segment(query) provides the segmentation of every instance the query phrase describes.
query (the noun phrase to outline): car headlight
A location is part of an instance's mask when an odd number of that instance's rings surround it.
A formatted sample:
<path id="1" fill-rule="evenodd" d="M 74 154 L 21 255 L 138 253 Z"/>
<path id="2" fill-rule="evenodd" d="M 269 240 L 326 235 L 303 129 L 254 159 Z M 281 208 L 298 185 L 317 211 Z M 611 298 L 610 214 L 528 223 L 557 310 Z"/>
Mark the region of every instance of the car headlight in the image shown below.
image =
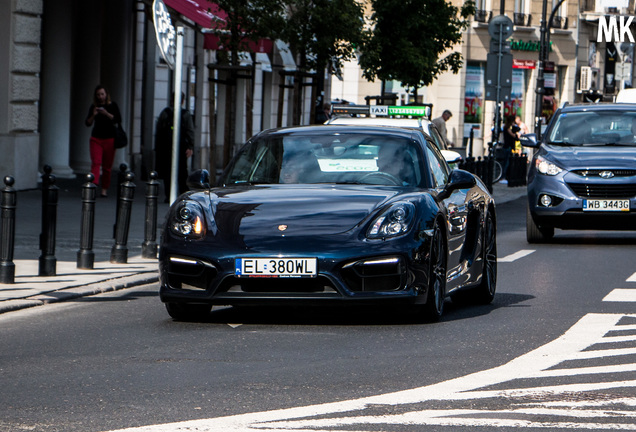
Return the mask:
<path id="1" fill-rule="evenodd" d="M 552 162 L 548 161 L 543 156 L 538 156 L 535 161 L 535 167 L 538 172 L 545 175 L 554 176 L 558 174 L 563 171 L 562 169 Z"/>
<path id="2" fill-rule="evenodd" d="M 367 237 L 371 239 L 382 238 L 396 237 L 408 232 L 414 219 L 415 211 L 415 207 L 411 202 L 395 203 L 387 209 L 373 221 L 367 233 Z"/>
<path id="3" fill-rule="evenodd" d="M 169 223 L 169 225 L 171 232 L 177 235 L 190 238 L 201 238 L 205 236 L 206 229 L 205 220 L 203 216 L 203 211 L 197 203 L 189 201 L 183 201 L 176 206 L 173 211 Z"/>

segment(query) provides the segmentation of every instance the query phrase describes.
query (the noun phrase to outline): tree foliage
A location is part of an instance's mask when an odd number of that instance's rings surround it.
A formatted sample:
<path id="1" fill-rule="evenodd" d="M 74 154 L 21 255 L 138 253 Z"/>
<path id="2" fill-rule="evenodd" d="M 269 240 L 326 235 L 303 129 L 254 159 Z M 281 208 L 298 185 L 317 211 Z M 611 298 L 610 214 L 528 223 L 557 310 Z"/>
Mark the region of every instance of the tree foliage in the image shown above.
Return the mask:
<path id="1" fill-rule="evenodd" d="M 288 43 L 292 52 L 298 60 L 299 70 L 322 69 L 328 65 L 330 61 L 334 61 L 338 66 L 342 66 L 343 62 L 353 58 L 355 47 L 360 45 L 363 40 L 364 17 L 362 5 L 355 0 L 287 0 L 287 22 L 280 39 Z"/>
<path id="2" fill-rule="evenodd" d="M 371 19 L 372 25 L 361 53 L 360 65 L 363 70 L 363 76 L 369 80 L 379 79 L 400 81 L 403 86 L 417 88 L 430 85 L 439 74 L 446 71 L 458 72 L 463 62 L 460 52 L 452 52 L 440 58 L 446 52 L 461 41 L 462 32 L 469 24 L 468 17 L 474 14 L 475 9 L 473 0 L 468 0 L 459 8 L 443 0 L 370 0 L 374 11 Z"/>
<path id="3" fill-rule="evenodd" d="M 238 64 L 238 51 L 251 51 L 250 42 L 264 38 L 277 39 L 285 25 L 285 6 L 282 0 L 217 0 L 213 2 L 206 0 L 210 5 L 210 10 L 216 14 L 219 8 L 228 16 L 224 19 L 219 19 L 212 23 L 212 32 L 220 38 L 220 46 L 230 53 L 229 63 L 233 65 Z"/>

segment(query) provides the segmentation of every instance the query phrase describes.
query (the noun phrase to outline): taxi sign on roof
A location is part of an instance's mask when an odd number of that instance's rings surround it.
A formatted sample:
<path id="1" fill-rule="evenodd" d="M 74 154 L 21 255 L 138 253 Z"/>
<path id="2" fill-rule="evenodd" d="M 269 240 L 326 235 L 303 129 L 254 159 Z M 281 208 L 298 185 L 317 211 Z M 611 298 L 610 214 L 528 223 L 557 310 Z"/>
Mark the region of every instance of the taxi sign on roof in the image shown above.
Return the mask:
<path id="1" fill-rule="evenodd" d="M 409 105 L 405 106 L 368 105 L 332 105 L 332 113 L 336 115 L 359 115 L 390 116 L 426 117 L 431 116 L 431 105 L 429 104 L 423 106 L 413 106 Z"/>

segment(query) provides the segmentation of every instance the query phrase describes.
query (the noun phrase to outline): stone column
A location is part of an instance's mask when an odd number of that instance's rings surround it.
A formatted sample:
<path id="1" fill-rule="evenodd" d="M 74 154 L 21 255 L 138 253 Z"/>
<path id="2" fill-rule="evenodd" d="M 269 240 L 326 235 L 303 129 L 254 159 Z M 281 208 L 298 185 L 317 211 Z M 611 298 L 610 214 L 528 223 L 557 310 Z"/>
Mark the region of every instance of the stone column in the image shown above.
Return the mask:
<path id="1" fill-rule="evenodd" d="M 37 0 L 0 1 L 0 58 L 4 59 L 0 64 L 0 155 L 0 175 L 10 175 L 14 177 L 16 190 L 36 187 L 38 178 L 38 161 L 39 133 L 38 129 L 40 85 L 39 77 L 40 71 L 40 55 L 42 0 Z"/>
<path id="2" fill-rule="evenodd" d="M 39 166 L 50 165 L 53 169 L 54 175 L 59 178 L 73 178 L 74 174 L 69 165 L 71 122 L 79 120 L 71 118 L 71 94 L 72 66 L 71 59 L 72 37 L 72 0 L 59 0 L 55 2 L 48 2 L 44 4 L 44 13 L 46 18 L 43 23 L 42 52 L 42 74 L 41 121 L 41 132 Z"/>

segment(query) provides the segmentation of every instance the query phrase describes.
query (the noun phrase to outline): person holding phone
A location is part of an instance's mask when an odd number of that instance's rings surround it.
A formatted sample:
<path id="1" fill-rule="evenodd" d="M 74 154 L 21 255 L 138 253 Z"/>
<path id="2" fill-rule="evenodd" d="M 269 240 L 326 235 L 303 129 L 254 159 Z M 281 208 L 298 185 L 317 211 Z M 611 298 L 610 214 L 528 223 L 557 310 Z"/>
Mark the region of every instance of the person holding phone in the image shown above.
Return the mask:
<path id="1" fill-rule="evenodd" d="M 121 122 L 121 115 L 117 104 L 111 100 L 110 96 L 104 86 L 98 85 L 95 89 L 93 97 L 93 102 L 90 107 L 85 122 L 86 126 L 92 127 L 90 142 L 91 172 L 94 177 L 94 183 L 100 185 L 101 179 L 101 197 L 107 197 L 107 192 L 111 182 L 111 172 L 116 149 L 114 145 L 115 129 L 115 125 Z"/>

